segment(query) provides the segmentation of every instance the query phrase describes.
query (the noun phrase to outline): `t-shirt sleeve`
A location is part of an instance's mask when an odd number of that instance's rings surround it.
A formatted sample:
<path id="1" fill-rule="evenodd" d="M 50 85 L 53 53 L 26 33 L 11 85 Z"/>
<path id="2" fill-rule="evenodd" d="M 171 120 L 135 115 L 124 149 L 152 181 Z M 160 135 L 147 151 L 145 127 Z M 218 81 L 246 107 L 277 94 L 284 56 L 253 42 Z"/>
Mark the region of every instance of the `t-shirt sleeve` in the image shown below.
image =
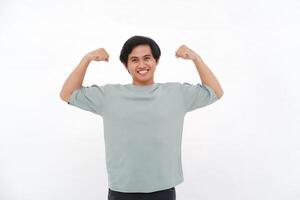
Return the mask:
<path id="1" fill-rule="evenodd" d="M 90 86 L 83 86 L 79 89 L 73 91 L 70 97 L 68 104 L 75 106 L 84 110 L 89 111 L 95 114 L 101 115 L 102 116 L 104 104 L 105 104 L 105 85 L 97 86 L 99 85 L 92 85 Z"/>
<path id="2" fill-rule="evenodd" d="M 183 97 L 186 112 L 189 112 L 194 110 L 198 108 L 200 108 L 213 103 L 218 99 L 215 92 L 214 91 L 210 86 L 203 84 L 204 85 L 198 84 L 200 83 L 194 85 L 186 82 L 182 83 L 184 84 L 180 83 L 180 87 Z"/>

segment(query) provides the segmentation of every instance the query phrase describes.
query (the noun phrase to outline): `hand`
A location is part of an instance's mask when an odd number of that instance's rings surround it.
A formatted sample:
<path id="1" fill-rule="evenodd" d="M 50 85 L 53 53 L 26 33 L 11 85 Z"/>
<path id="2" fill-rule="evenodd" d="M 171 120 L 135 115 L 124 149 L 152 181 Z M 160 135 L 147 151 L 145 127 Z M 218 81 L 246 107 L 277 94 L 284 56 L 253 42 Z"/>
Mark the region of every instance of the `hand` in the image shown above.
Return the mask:
<path id="1" fill-rule="evenodd" d="M 177 50 L 175 54 L 175 55 L 177 58 L 181 58 L 190 60 L 194 60 L 193 61 L 200 57 L 197 53 L 192 50 L 185 45 L 181 45 Z"/>
<path id="2" fill-rule="evenodd" d="M 100 48 L 98 49 L 97 49 L 93 51 L 92 51 L 85 55 L 85 58 L 89 61 L 94 61 L 92 60 L 99 61 L 104 61 L 108 62 L 109 60 L 109 55 L 104 48 Z"/>

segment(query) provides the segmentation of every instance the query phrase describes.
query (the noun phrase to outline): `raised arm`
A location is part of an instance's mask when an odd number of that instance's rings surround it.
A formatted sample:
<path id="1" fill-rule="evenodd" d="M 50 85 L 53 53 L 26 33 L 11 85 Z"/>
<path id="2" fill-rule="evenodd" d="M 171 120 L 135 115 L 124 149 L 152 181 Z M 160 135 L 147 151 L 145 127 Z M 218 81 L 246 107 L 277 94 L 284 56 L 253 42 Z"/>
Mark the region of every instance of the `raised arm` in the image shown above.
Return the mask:
<path id="1" fill-rule="evenodd" d="M 190 49 L 185 45 L 181 45 L 176 52 L 176 57 L 178 58 L 180 57 L 184 59 L 188 59 L 193 61 L 196 67 L 201 80 L 202 84 L 205 84 L 211 87 L 215 92 L 219 100 L 223 95 L 224 93 L 222 88 L 219 82 L 213 73 L 203 61 L 199 55 L 197 53 Z"/>
<path id="2" fill-rule="evenodd" d="M 91 61 L 95 60 L 96 61 L 101 61 L 105 60 L 107 63 L 110 57 L 104 48 L 100 48 L 86 54 L 81 60 L 77 67 L 74 69 L 66 80 L 62 88 L 60 93 L 60 97 L 63 101 L 68 102 L 71 95 L 73 91 L 82 87 L 82 84 L 88 67 Z"/>

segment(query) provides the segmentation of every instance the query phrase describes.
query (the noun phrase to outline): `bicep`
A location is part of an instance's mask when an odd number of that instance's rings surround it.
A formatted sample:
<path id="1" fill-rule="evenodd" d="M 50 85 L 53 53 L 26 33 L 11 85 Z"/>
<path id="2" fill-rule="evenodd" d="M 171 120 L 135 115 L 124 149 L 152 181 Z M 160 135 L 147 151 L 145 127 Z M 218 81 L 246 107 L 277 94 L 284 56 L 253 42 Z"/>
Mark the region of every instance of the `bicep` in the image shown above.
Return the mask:
<path id="1" fill-rule="evenodd" d="M 82 109 L 85 110 L 92 112 L 96 114 L 102 114 L 102 112 L 104 104 L 104 86 L 91 85 L 93 86 L 84 87 L 84 86 L 72 92 L 72 93 L 68 98 L 68 104 L 73 105 Z"/>
<path id="2" fill-rule="evenodd" d="M 213 89 L 206 85 L 196 84 L 195 85 L 188 83 L 184 82 L 186 83 L 181 84 L 181 89 L 183 96 L 185 107 L 187 112 L 206 106 L 213 103 L 214 102 L 218 99 L 215 92 L 214 93 Z"/>

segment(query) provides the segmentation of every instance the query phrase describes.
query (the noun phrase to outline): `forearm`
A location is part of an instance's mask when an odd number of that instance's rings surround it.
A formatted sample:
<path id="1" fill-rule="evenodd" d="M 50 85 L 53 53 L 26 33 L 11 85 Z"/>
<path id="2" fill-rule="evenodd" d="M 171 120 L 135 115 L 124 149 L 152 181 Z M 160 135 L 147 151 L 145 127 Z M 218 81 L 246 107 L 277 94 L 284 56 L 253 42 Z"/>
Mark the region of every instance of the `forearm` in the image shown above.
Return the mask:
<path id="1" fill-rule="evenodd" d="M 73 70 L 66 80 L 62 88 L 60 93 L 60 97 L 65 100 L 70 96 L 73 91 L 82 87 L 82 85 L 88 66 L 91 61 L 85 56 L 81 59 L 81 60 L 77 67 Z"/>
<path id="2" fill-rule="evenodd" d="M 213 73 L 203 61 L 200 56 L 197 56 L 193 61 L 196 67 L 201 80 L 202 84 L 205 84 L 211 87 L 215 92 L 219 99 L 223 94 L 223 90 L 219 82 Z"/>

